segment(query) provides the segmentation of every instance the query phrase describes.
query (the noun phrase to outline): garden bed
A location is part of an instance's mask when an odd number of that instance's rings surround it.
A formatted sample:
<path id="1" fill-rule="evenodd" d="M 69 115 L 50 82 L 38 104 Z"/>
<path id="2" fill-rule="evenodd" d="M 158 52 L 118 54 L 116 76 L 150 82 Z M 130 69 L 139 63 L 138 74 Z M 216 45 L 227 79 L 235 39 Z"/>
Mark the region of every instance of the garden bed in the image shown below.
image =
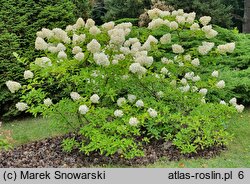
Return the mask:
<path id="1" fill-rule="evenodd" d="M 75 150 L 70 153 L 66 153 L 62 150 L 61 143 L 63 139 L 73 136 L 71 134 L 67 134 L 67 135 L 55 137 L 33 142 L 19 146 L 10 151 L 4 151 L 0 152 L 0 168 L 9 168 L 13 167 L 18 168 L 27 168 L 54 167 L 52 168 L 69 167 L 103 167 L 114 164 L 119 165 L 125 167 L 131 166 L 136 167 L 140 167 L 148 164 L 153 163 L 162 157 L 166 157 L 170 160 L 179 160 L 183 158 L 196 158 L 200 157 L 205 158 L 209 158 L 213 157 L 217 155 L 223 150 L 225 150 L 225 147 L 216 147 L 204 150 L 199 152 L 195 154 L 188 154 L 184 155 L 179 152 L 170 142 L 155 142 L 151 144 L 144 147 L 145 157 L 137 157 L 133 159 L 129 160 L 121 157 L 117 154 L 110 157 L 103 156 L 97 153 L 91 154 L 88 156 L 78 152 L 79 151 Z"/>

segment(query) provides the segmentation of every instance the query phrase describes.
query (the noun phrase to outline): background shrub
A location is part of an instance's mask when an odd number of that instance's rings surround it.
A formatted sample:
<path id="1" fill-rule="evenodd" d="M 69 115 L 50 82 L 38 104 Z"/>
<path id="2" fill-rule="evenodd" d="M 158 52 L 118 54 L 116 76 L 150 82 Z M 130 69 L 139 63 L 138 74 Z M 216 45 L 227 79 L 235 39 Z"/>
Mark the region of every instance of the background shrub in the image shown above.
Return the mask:
<path id="1" fill-rule="evenodd" d="M 141 13 L 143 13 L 145 8 L 150 8 L 151 2 L 150 0 L 130 0 L 126 1 L 120 0 L 104 0 L 104 4 L 105 8 L 107 11 L 103 18 L 105 22 L 106 21 L 115 20 L 123 18 L 138 18 Z"/>
<path id="2" fill-rule="evenodd" d="M 0 0 L 1 7 L 0 8 L 0 43 L 1 45 L 0 56 L 0 107 L 1 105 L 0 117 L 5 120 L 15 116 L 17 112 L 14 106 L 16 102 L 16 96 L 11 95 L 5 85 L 5 81 L 12 79 L 22 81 L 23 79 L 23 73 L 26 67 L 23 63 L 18 63 L 12 53 L 15 52 L 19 53 L 23 57 L 27 58 L 27 63 L 33 61 L 36 56 L 40 55 L 40 53 L 35 51 L 34 48 L 35 33 L 42 28 L 45 27 L 51 28 L 56 27 L 65 28 L 65 26 L 74 22 L 79 16 L 84 17 L 88 16 L 89 7 L 88 5 L 89 1 L 85 0 L 39 0 L 41 1 L 29 0 L 24 1 L 18 0 Z"/>
<path id="3" fill-rule="evenodd" d="M 193 1 L 187 0 L 178 1 L 174 0 L 162 0 L 167 4 L 172 6 L 176 9 L 183 9 L 187 12 L 191 12 L 194 11 L 196 12 L 198 17 L 204 16 L 205 15 L 213 17 L 212 22 L 214 24 L 220 25 L 220 26 L 229 28 L 232 24 L 232 8 L 231 4 L 226 1 L 226 4 L 224 0 L 191 0 Z"/>

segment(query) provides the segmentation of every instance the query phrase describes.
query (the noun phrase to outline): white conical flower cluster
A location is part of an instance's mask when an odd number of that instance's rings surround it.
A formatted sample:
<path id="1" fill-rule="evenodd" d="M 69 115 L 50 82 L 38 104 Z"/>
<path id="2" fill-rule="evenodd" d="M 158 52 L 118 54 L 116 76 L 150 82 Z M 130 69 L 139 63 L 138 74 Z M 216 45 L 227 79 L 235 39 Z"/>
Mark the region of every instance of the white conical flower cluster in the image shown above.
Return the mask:
<path id="1" fill-rule="evenodd" d="M 15 93 L 17 91 L 21 88 L 21 84 L 17 82 L 13 81 L 10 81 L 10 80 L 6 82 L 6 85 L 11 92 L 11 93 Z"/>

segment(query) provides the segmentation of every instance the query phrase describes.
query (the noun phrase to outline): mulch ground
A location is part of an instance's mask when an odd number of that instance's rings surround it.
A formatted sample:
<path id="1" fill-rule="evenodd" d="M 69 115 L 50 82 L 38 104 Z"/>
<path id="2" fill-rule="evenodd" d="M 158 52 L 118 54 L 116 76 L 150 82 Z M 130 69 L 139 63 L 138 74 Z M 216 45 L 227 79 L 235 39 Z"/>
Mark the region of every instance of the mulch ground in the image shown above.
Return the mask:
<path id="1" fill-rule="evenodd" d="M 9 151 L 0 151 L 0 168 L 42 168 L 47 167 L 51 168 L 90 167 L 100 167 L 110 165 L 118 165 L 122 167 L 131 166 L 138 167 L 152 163 L 165 156 L 170 161 L 174 160 L 177 161 L 183 158 L 196 158 L 200 157 L 205 158 L 210 158 L 218 155 L 221 151 L 226 149 L 223 147 L 219 147 L 207 149 L 199 152 L 195 154 L 190 154 L 184 155 L 179 152 L 170 142 L 160 143 L 153 143 L 144 148 L 145 153 L 145 157 L 140 157 L 129 160 L 122 158 L 118 155 L 110 157 L 103 156 L 97 153 L 90 154 L 89 156 L 80 153 L 76 150 L 70 153 L 66 153 L 62 151 L 61 145 L 62 139 L 63 139 L 72 135 L 63 135 L 65 136 L 60 136 L 46 139 L 22 145 L 13 149 Z"/>

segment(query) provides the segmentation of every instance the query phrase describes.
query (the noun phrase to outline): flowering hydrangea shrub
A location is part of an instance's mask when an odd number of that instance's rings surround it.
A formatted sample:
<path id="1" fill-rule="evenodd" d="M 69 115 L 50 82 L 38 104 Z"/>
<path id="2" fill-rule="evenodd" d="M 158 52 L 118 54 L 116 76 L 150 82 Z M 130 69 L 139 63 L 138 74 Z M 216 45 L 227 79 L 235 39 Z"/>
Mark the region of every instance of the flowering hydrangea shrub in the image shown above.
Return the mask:
<path id="1" fill-rule="evenodd" d="M 224 81 L 220 79 L 220 71 L 214 71 L 208 76 L 201 73 L 201 68 L 208 65 L 202 60 L 206 57 L 212 58 L 232 53 L 235 47 L 235 43 L 225 43 L 218 45 L 212 39 L 219 34 L 209 23 L 212 17 L 202 17 L 197 21 L 195 12 L 187 13 L 180 10 L 170 12 L 157 9 L 147 11 L 152 20 L 144 33 L 130 23 L 122 23 L 117 25 L 113 22 L 109 22 L 97 27 L 92 19 L 84 20 L 80 18 L 74 25 L 67 26 L 65 30 L 57 28 L 50 30 L 44 28 L 38 32 L 35 44 L 36 49 L 44 52 L 44 57 L 38 58 L 30 65 L 30 69 L 23 74 L 28 83 L 22 85 L 13 81 L 7 81 L 6 84 L 12 93 L 21 90 L 23 94 L 21 101 L 15 106 L 21 111 L 27 111 L 36 115 L 40 113 L 53 119 L 57 126 L 75 130 L 80 137 L 63 140 L 64 151 L 77 149 L 86 154 L 97 151 L 101 154 L 109 155 L 118 154 L 130 158 L 143 155 L 143 147 L 153 141 L 170 141 L 183 153 L 190 153 L 213 146 L 226 145 L 232 136 L 227 132 L 228 120 L 233 113 L 243 111 L 244 106 L 237 103 L 237 98 L 232 99 L 228 102 L 223 99 L 213 99 L 209 98 L 210 91 L 220 93 L 226 85 Z M 43 85 L 52 84 L 56 89 L 60 89 L 55 95 L 44 90 Z M 163 34 L 159 35 L 159 29 Z"/>

